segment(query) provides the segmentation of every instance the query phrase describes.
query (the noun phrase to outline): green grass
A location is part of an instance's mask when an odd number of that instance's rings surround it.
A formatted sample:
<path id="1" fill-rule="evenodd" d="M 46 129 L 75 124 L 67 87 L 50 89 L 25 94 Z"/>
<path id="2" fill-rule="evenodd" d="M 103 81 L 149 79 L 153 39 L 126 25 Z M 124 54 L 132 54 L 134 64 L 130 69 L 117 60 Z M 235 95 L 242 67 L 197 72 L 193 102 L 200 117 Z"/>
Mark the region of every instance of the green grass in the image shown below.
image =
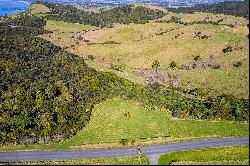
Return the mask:
<path id="1" fill-rule="evenodd" d="M 87 126 L 74 137 L 69 140 L 60 143 L 64 146 L 74 146 L 88 144 L 94 144 L 112 142 L 117 142 L 123 139 L 133 140 L 137 140 L 141 138 L 151 138 L 159 136 L 166 136 L 170 134 L 170 138 L 179 138 L 202 137 L 221 137 L 240 136 L 244 136 L 248 135 L 248 123 L 227 122 L 219 121 L 212 121 L 190 120 L 171 119 L 167 113 L 163 112 L 155 112 L 150 110 L 146 110 L 141 108 L 133 103 L 126 102 L 119 99 L 115 99 L 111 100 L 108 100 L 96 106 L 93 111 L 91 119 Z M 130 114 L 130 118 L 124 116 L 128 111 Z"/>
<path id="2" fill-rule="evenodd" d="M 222 25 L 198 24 L 185 26 L 181 24 L 171 23 L 157 23 L 153 20 L 146 24 L 117 25 L 113 28 L 105 28 L 89 32 L 88 35 L 83 35 L 83 38 L 88 40 L 93 43 L 102 43 L 108 41 L 114 41 L 122 44 L 108 44 L 104 45 L 98 44 L 87 45 L 82 43 L 78 44 L 72 37 L 75 32 L 85 29 L 96 29 L 98 28 L 85 25 L 67 23 L 60 21 L 56 21 L 48 20 L 46 29 L 53 31 L 53 34 L 48 34 L 41 36 L 45 39 L 51 41 L 56 45 L 66 48 L 66 50 L 77 55 L 87 58 L 88 55 L 94 55 L 95 60 L 87 64 L 101 71 L 112 71 L 120 76 L 141 84 L 145 84 L 145 76 L 136 74 L 136 68 L 146 69 L 150 69 L 154 59 L 160 62 L 160 68 L 165 76 L 167 87 L 170 83 L 167 74 L 179 75 L 181 79 L 180 87 L 187 90 L 187 84 L 190 84 L 190 89 L 201 88 L 207 89 L 209 95 L 234 94 L 236 97 L 249 98 L 249 71 L 248 67 L 249 61 L 249 46 L 247 36 L 249 33 L 247 26 L 248 21 L 244 18 L 224 15 L 220 14 L 216 15 L 209 13 L 179 14 L 169 13 L 160 20 L 169 20 L 171 16 L 176 16 L 180 17 L 182 21 L 187 22 L 199 21 L 207 18 L 208 21 L 216 21 L 223 19 Z M 176 61 L 179 68 L 182 64 L 192 63 L 195 55 L 200 55 L 204 60 L 208 60 L 212 54 L 217 56 L 217 63 L 223 64 L 225 67 L 219 70 L 209 69 L 182 70 L 178 69 L 174 71 L 168 68 L 171 61 Z M 239 45 L 244 48 L 240 50 L 236 50 L 231 53 L 224 54 L 221 50 L 228 45 L 234 46 Z M 204 34 L 210 34 L 211 38 L 202 40 L 195 37 L 195 32 L 201 32 Z M 123 67 L 123 72 L 119 72 L 110 70 L 110 64 L 118 65 Z M 240 60 L 243 64 L 240 68 L 236 68 L 232 65 Z M 228 23 L 238 25 L 233 28 L 227 27 Z M 172 30 L 162 35 L 155 35 L 165 31 Z M 184 33 L 177 38 L 173 36 Z"/>
<path id="3" fill-rule="evenodd" d="M 159 160 L 159 165 L 168 165 L 172 163 L 173 165 L 176 164 L 199 164 L 197 165 L 206 164 L 212 164 L 210 163 L 219 164 L 224 164 L 248 165 L 249 157 L 249 147 L 247 146 L 234 146 L 230 147 L 214 148 L 195 150 L 185 151 L 175 152 L 167 154 L 161 156 Z"/>
<path id="4" fill-rule="evenodd" d="M 161 112 L 155 112 L 148 110 L 144 110 L 139 107 L 135 106 L 133 103 L 125 102 L 119 99 L 112 100 L 108 100 L 96 106 L 93 111 L 91 119 L 87 126 L 74 137 L 71 139 L 65 142 L 65 144 L 70 145 L 75 145 L 92 144 L 112 142 L 117 142 L 123 139 L 133 140 L 137 140 L 141 138 L 152 138 L 158 136 L 167 136 L 169 133 L 169 117 L 165 114 Z M 129 116 L 125 117 L 126 112 Z"/>
<path id="5" fill-rule="evenodd" d="M 97 44 L 87 45 L 77 45 L 67 50 L 85 58 L 90 54 L 95 56 L 95 60 L 90 65 L 98 70 L 109 71 L 108 67 L 111 63 L 122 66 L 124 69 L 123 73 L 118 73 L 118 75 L 129 79 L 135 82 L 144 83 L 145 76 L 133 74 L 137 68 L 146 69 L 150 69 L 154 60 L 160 61 L 160 68 L 165 75 L 166 83 L 165 85 L 169 85 L 167 76 L 169 72 L 180 76 L 181 80 L 180 87 L 186 89 L 186 83 L 191 82 L 191 88 L 193 89 L 202 87 L 208 89 L 210 95 L 215 95 L 219 92 L 220 93 L 232 94 L 238 97 L 248 98 L 248 61 L 249 63 L 248 50 L 247 27 L 245 26 L 234 28 L 227 28 L 225 31 L 223 25 L 197 24 L 186 26 L 180 24 L 170 23 L 168 24 L 151 22 L 146 24 L 140 25 L 131 24 L 127 25 L 122 25 L 109 29 L 103 29 L 97 30 L 89 35 L 83 37 L 93 42 L 97 42 L 114 41 L 122 43 L 118 44 L 101 45 Z M 179 68 L 182 64 L 193 63 L 193 59 L 195 55 L 200 55 L 202 59 L 207 61 L 212 54 L 217 56 L 216 62 L 225 66 L 223 69 L 217 70 L 209 68 L 196 70 L 182 70 L 178 69 L 174 71 L 168 68 L 171 61 L 176 61 Z M 222 51 L 228 44 L 235 48 L 241 45 L 243 49 L 224 54 Z M 212 38 L 206 39 L 201 39 L 195 38 L 195 32 L 201 32 L 204 34 L 210 34 Z M 236 69 L 233 65 L 236 61 L 240 61 L 246 64 Z M 175 30 L 159 35 L 155 34 L 173 29 Z M 176 39 L 174 35 L 185 33 Z"/>
<path id="6" fill-rule="evenodd" d="M 77 44 L 73 37 L 76 32 L 79 32 L 85 30 L 96 29 L 96 27 L 88 25 L 85 25 L 77 23 L 67 23 L 62 21 L 48 20 L 47 20 L 45 28 L 45 30 L 52 31 L 52 33 L 46 34 L 39 36 L 45 39 L 54 43 L 55 45 L 63 47 L 69 47 Z M 38 14 L 39 16 L 43 16 L 45 14 Z"/>
<path id="7" fill-rule="evenodd" d="M 48 20 L 47 21 L 45 28 L 46 30 L 50 30 L 64 32 L 73 32 L 82 30 L 86 30 L 96 28 L 93 26 L 89 25 L 85 25 L 77 23 L 67 23 L 62 21 Z"/>
<path id="8" fill-rule="evenodd" d="M 136 156 L 125 156 L 123 157 L 102 158 L 98 158 L 82 159 L 60 160 L 42 161 L 27 161 L 10 163 L 10 164 L 17 165 L 149 165 L 149 161 L 147 157 L 145 156 L 140 156 L 142 157 Z"/>
<path id="9" fill-rule="evenodd" d="M 161 143 L 162 140 L 166 143 L 180 141 L 188 141 L 196 139 L 200 139 L 216 137 L 230 137 L 247 136 L 249 133 L 249 123 L 244 123 L 221 121 L 183 120 L 185 119 L 172 119 L 169 115 L 168 111 L 154 111 L 142 109 L 139 105 L 133 102 L 124 101 L 120 99 L 110 99 L 95 106 L 92 112 L 91 120 L 89 122 L 83 129 L 70 139 L 64 140 L 58 143 L 27 145 L 13 145 L 0 147 L 0 151 L 22 150 L 43 149 L 41 150 L 52 149 L 64 149 L 99 148 L 122 147 L 120 143 L 121 139 L 127 139 L 129 144 L 132 145 L 131 141 L 140 142 L 146 145 Z M 164 136 L 171 136 L 166 138 L 153 138 L 156 137 L 162 137 Z M 125 116 L 129 111 L 130 117 Z M 147 141 L 151 141 L 151 143 L 147 143 Z"/>

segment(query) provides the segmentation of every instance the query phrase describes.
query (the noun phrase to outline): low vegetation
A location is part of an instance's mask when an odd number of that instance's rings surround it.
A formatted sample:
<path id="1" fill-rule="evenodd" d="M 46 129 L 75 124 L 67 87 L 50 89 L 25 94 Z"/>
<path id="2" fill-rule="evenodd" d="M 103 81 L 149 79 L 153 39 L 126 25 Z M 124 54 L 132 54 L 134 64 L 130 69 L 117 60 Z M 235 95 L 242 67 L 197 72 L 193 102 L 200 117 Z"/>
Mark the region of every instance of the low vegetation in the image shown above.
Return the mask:
<path id="1" fill-rule="evenodd" d="M 249 161 L 249 147 L 247 146 L 235 146 L 230 147 L 214 148 L 195 150 L 185 151 L 175 152 L 169 153 L 161 156 L 159 160 L 159 165 L 211 165 L 247 165 Z"/>
<path id="2" fill-rule="evenodd" d="M 15 165 L 149 165 L 149 161 L 147 157 L 145 156 L 140 156 L 142 157 L 136 156 L 127 156 L 123 157 L 119 157 L 107 158 L 102 158 L 84 159 L 80 159 L 62 160 L 42 161 L 33 161 L 15 162 L 10 163 L 8 164 Z"/>

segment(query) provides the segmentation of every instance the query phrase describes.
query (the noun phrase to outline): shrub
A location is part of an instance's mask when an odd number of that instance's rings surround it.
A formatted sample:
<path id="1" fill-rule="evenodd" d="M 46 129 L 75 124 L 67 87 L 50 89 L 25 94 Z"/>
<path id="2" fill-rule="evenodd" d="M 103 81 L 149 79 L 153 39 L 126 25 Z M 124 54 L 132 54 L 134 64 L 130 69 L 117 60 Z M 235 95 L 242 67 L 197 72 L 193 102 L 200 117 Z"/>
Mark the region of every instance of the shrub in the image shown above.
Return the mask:
<path id="1" fill-rule="evenodd" d="M 152 69 L 153 69 L 157 70 L 160 66 L 160 64 L 158 60 L 155 60 L 152 65 Z"/>
<path id="2" fill-rule="evenodd" d="M 230 52 L 234 51 L 233 50 L 232 46 L 229 46 L 227 47 L 222 50 L 224 53 Z"/>
<path id="3" fill-rule="evenodd" d="M 95 59 L 93 55 L 88 55 L 88 59 L 92 61 Z"/>
<path id="4" fill-rule="evenodd" d="M 238 67 L 242 66 L 242 62 L 238 62 L 234 64 L 233 65 L 233 66 Z"/>
<path id="5" fill-rule="evenodd" d="M 137 141 L 134 140 L 131 140 L 131 145 L 135 145 L 133 144 Z"/>
<path id="6" fill-rule="evenodd" d="M 128 118 L 130 118 L 131 117 L 130 112 L 126 112 L 125 114 L 124 112 L 124 116 Z"/>
<path id="7" fill-rule="evenodd" d="M 127 146 L 129 142 L 128 139 L 121 139 L 119 143 L 123 145 L 121 146 Z"/>
<path id="8" fill-rule="evenodd" d="M 198 55 L 194 57 L 194 60 L 197 61 L 201 59 L 200 55 Z"/>
<path id="9" fill-rule="evenodd" d="M 174 61 L 173 60 L 170 64 L 170 66 L 173 70 L 176 66 L 177 68 L 177 63 Z"/>
<path id="10" fill-rule="evenodd" d="M 83 40 L 83 37 L 82 36 L 78 36 L 77 39 L 79 40 Z"/>
<path id="11" fill-rule="evenodd" d="M 211 67 L 214 69 L 219 69 L 223 67 L 223 65 L 221 64 L 215 64 Z"/>
<path id="12" fill-rule="evenodd" d="M 121 67 L 121 66 L 116 65 L 112 64 L 110 64 L 110 69 L 118 71 L 122 71 L 121 72 L 123 71 Z"/>
<path id="13" fill-rule="evenodd" d="M 189 91 L 189 95 L 190 94 L 197 96 L 207 96 L 208 95 L 208 91 L 206 89 L 202 88 L 196 88 L 194 89 Z"/>

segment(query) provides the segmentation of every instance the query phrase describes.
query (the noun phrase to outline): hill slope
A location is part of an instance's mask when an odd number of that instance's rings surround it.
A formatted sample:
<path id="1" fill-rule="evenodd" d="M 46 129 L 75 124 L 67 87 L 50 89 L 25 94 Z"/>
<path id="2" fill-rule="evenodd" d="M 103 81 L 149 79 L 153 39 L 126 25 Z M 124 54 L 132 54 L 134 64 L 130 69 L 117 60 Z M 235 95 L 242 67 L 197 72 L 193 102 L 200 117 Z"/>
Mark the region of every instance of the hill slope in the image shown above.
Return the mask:
<path id="1" fill-rule="evenodd" d="M 242 17 L 249 18 L 249 0 L 244 0 L 244 1 L 220 2 L 221 3 L 211 4 L 205 4 L 197 5 L 193 7 L 182 7 L 175 9 L 167 9 L 170 11 L 180 13 L 185 13 L 202 12 L 206 12 L 218 14 L 225 14 L 237 16 Z"/>
<path id="2" fill-rule="evenodd" d="M 51 35 L 51 29 L 45 30 L 46 19 L 24 14 L 11 18 L 5 19 L 0 25 L 0 70 L 1 74 L 0 85 L 0 144 L 6 144 L 43 143 L 51 140 L 56 141 L 73 136 L 86 125 L 90 118 L 93 106 L 111 97 L 118 97 L 128 99 L 132 99 L 140 103 L 145 109 L 158 110 L 162 108 L 170 110 L 173 117 L 184 118 L 215 119 L 244 121 L 248 121 L 248 113 L 249 104 L 248 100 L 237 98 L 231 95 L 223 95 L 207 98 L 199 94 L 199 90 L 192 92 L 198 96 L 188 94 L 184 90 L 176 88 L 168 88 L 157 83 L 151 84 L 144 86 L 137 84 L 111 73 L 99 72 L 94 69 L 87 66 L 83 59 L 71 53 L 65 52 L 63 48 L 54 45 L 49 41 L 34 36 L 41 35 Z M 127 38 L 121 38 L 129 41 L 134 39 L 129 34 Z M 82 25 L 78 25 L 73 31 L 86 27 Z M 64 33 L 70 33 L 66 26 L 58 30 L 64 29 Z M 116 43 L 108 41 L 106 45 L 114 46 Z M 120 30 L 120 33 L 132 33 L 126 30 Z M 141 24 L 137 26 L 146 26 L 149 24 Z M 61 22 L 60 26 L 68 24 Z M 152 54 L 158 50 L 152 49 Z M 70 24 L 70 28 L 75 24 Z M 102 48 L 97 46 L 97 50 Z M 140 39 L 140 35 L 136 36 Z M 118 68 L 114 65 L 114 69 Z"/>

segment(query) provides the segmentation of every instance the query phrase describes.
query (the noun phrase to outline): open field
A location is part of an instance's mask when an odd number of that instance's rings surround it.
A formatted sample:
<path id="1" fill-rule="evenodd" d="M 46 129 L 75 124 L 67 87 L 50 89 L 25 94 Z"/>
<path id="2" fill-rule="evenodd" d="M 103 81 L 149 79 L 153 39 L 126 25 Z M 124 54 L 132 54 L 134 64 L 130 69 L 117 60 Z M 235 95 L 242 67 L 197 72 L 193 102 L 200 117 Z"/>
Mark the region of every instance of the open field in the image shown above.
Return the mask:
<path id="1" fill-rule="evenodd" d="M 67 47 L 75 45 L 76 43 L 73 37 L 71 37 L 75 35 L 73 34 L 79 31 L 82 31 L 91 29 L 95 29 L 96 27 L 88 25 L 84 25 L 75 23 L 67 23 L 62 21 L 48 20 L 47 19 L 47 23 L 45 27 L 45 30 L 52 31 L 52 33 L 42 35 L 42 38 L 47 39 L 45 40 L 51 41 L 56 45 L 62 47 Z M 40 15 L 42 15 L 41 13 Z"/>
<path id="2" fill-rule="evenodd" d="M 140 156 L 142 157 L 136 156 L 124 156 L 126 157 L 121 157 L 103 158 L 84 159 L 80 159 L 62 160 L 42 161 L 32 161 L 16 162 L 10 164 L 17 165 L 149 165 L 149 161 L 147 157 L 145 156 Z"/>
<path id="3" fill-rule="evenodd" d="M 91 119 L 87 126 L 75 136 L 69 140 L 61 142 L 62 147 L 63 146 L 67 145 L 68 147 L 72 146 L 76 147 L 80 145 L 118 142 L 122 139 L 128 139 L 128 141 L 136 141 L 142 138 L 150 138 L 159 137 L 170 136 L 170 138 L 179 138 L 202 137 L 222 137 L 239 136 L 243 136 L 248 134 L 248 124 L 238 123 L 235 122 L 209 121 L 189 120 L 173 119 L 165 112 L 156 112 L 148 110 L 143 109 L 131 103 L 125 102 L 119 99 L 115 99 L 113 100 L 108 100 L 96 106 L 93 111 Z M 130 117 L 125 116 L 126 112 Z"/>
<path id="4" fill-rule="evenodd" d="M 88 59 L 88 55 L 93 55 L 95 59 L 86 61 L 88 65 L 102 71 L 111 71 L 134 82 L 144 84 L 147 74 L 138 73 L 138 71 L 149 71 L 154 60 L 158 60 L 161 63 L 159 69 L 164 77 L 165 85 L 169 86 L 171 79 L 168 75 L 176 76 L 180 76 L 181 81 L 178 86 L 187 90 L 198 88 L 204 88 L 208 90 L 208 95 L 232 94 L 238 97 L 248 98 L 249 90 L 248 86 L 249 82 L 248 69 L 249 61 L 248 50 L 249 52 L 247 20 L 243 18 L 224 15 L 215 15 L 210 13 L 178 14 L 170 13 L 158 20 L 169 20 L 172 16 L 179 17 L 182 21 L 187 22 L 206 20 L 215 22 L 221 19 L 220 25 L 204 24 L 199 24 L 187 25 L 176 23 L 161 23 L 154 21 L 144 24 L 133 24 L 125 25 L 117 24 L 112 28 L 106 28 L 100 29 L 93 27 L 77 24 L 72 24 L 54 21 L 49 20 L 46 26 L 47 30 L 55 31 L 51 34 L 42 35 L 42 37 L 64 48 L 68 51 Z M 208 62 L 212 55 L 216 63 L 223 67 L 219 69 L 213 69 L 209 67 L 192 69 L 189 70 L 179 69 L 182 65 L 195 63 L 194 57 L 199 55 L 202 60 Z M 169 66 L 171 61 L 177 62 L 177 68 L 173 71 Z M 234 50 L 231 52 L 223 53 L 223 49 L 230 45 Z M 111 70 L 112 65 L 118 66 L 122 71 Z M 196 34 L 207 35 L 209 38 L 202 39 Z M 238 62 L 242 62 L 242 66 L 238 67 L 232 66 Z M 233 28 L 226 25 L 235 25 Z M 94 29 L 96 30 L 83 31 L 88 29 Z"/>
<path id="5" fill-rule="evenodd" d="M 197 150 L 183 151 L 170 153 L 168 154 L 162 155 L 159 160 L 159 165 L 170 165 L 168 164 L 175 165 L 248 165 L 249 163 L 249 147 L 247 146 L 233 146 L 231 147 L 213 148 Z"/>
<path id="6" fill-rule="evenodd" d="M 113 100 L 108 100 L 97 105 L 93 110 L 91 119 L 87 125 L 75 136 L 70 139 L 61 141 L 62 142 L 57 143 L 30 145 L 23 145 L 1 146 L 0 151 L 34 149 L 78 149 L 103 148 L 122 147 L 121 139 L 126 139 L 124 145 L 134 146 L 135 144 L 148 145 L 184 141 L 217 137 L 227 137 L 248 136 L 249 123 L 243 123 L 219 121 L 183 120 L 185 119 L 173 119 L 169 116 L 168 111 L 157 112 L 143 109 L 138 105 L 130 100 L 130 102 L 119 99 L 111 99 Z M 163 137 L 165 136 L 171 136 L 169 137 Z M 158 137 L 160 138 L 153 138 Z"/>

